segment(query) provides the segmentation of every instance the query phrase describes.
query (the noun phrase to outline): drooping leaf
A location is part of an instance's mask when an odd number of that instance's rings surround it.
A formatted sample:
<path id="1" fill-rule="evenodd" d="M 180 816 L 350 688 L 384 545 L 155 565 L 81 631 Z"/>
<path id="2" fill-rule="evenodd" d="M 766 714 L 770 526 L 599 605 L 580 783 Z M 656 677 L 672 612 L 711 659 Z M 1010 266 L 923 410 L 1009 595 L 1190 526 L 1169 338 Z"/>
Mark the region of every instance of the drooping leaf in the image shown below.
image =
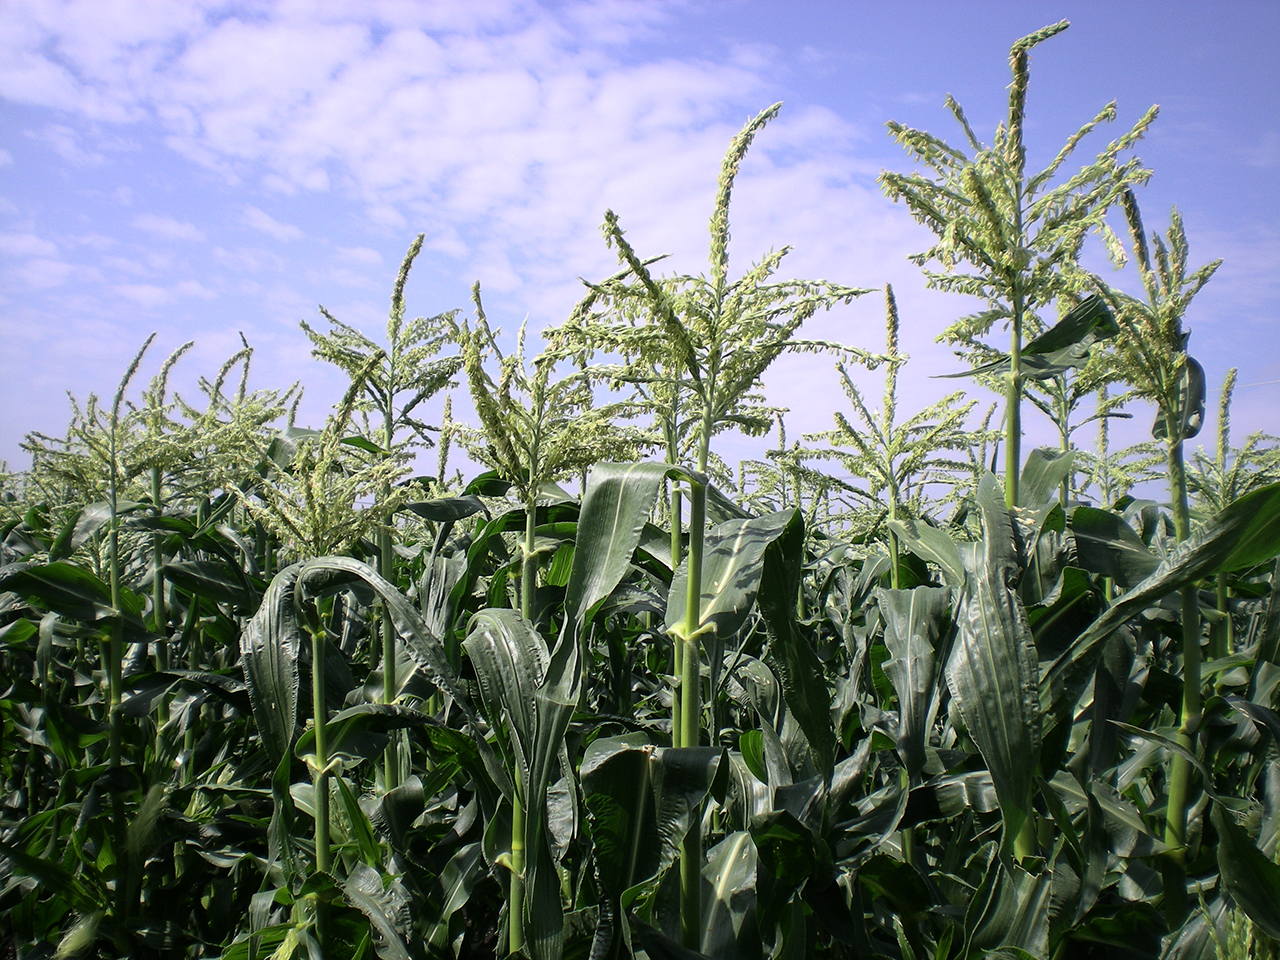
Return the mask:
<path id="1" fill-rule="evenodd" d="M 960 551 L 952 538 L 945 532 L 923 521 L 907 520 L 889 521 L 888 525 L 902 541 L 903 546 L 922 559 L 936 564 L 940 567 L 946 586 L 959 590 L 965 582 L 965 571 Z"/>
<path id="2" fill-rule="evenodd" d="M 884 641 L 891 658 L 880 665 L 898 695 L 899 719 L 898 750 L 907 769 L 913 778 L 918 777 L 925 764 L 925 747 L 937 705 L 935 686 L 935 656 L 941 621 L 948 609 L 949 590 L 922 586 L 909 590 L 876 590 L 874 595 L 884 618 Z"/>
<path id="3" fill-rule="evenodd" d="M 1032 782 L 1040 746 L 1041 722 L 1037 695 L 1038 661 L 1033 636 L 1013 583 L 1017 570 L 1012 524 L 996 479 L 988 473 L 979 483 L 977 497 L 983 520 L 984 538 L 968 576 L 957 614 L 958 635 L 946 670 L 947 681 L 966 726 L 987 763 L 1000 801 L 1007 844 L 1012 842 L 1030 811 Z"/>
<path id="4" fill-rule="evenodd" d="M 1280 867 L 1265 856 L 1254 844 L 1247 833 L 1219 803 L 1214 803 L 1211 818 L 1219 837 L 1217 853 L 1218 864 L 1226 890 L 1252 920 L 1272 938 L 1280 939 Z"/>
<path id="5" fill-rule="evenodd" d="M 1110 511 L 1080 505 L 1070 512 L 1069 523 L 1075 542 L 1079 565 L 1090 572 L 1112 577 L 1120 587 L 1130 588 L 1152 574 L 1159 565 L 1159 561 L 1129 524 L 1120 516 Z"/>
<path id="6" fill-rule="evenodd" d="M 1150 575 L 1127 592 L 1046 667 L 1040 681 L 1040 705 L 1046 723 L 1061 721 L 1075 704 L 1081 690 L 1092 675 L 1102 645 L 1114 631 L 1154 601 L 1207 576 L 1253 567 L 1280 553 L 1280 484 L 1271 484 L 1238 499 L 1185 540 Z"/>
<path id="7" fill-rule="evenodd" d="M 240 638 L 241 662 L 258 730 L 274 767 L 289 754 L 296 728 L 297 702 L 299 680 L 297 663 L 302 637 L 294 604 L 294 590 L 301 568 L 298 564 L 280 571 L 272 580 L 255 615 L 243 629 Z"/>
<path id="8" fill-rule="evenodd" d="M 823 671 L 808 632 L 796 620 L 796 605 L 804 556 L 804 527 L 798 511 L 788 511 L 781 515 L 786 521 L 777 536 L 767 542 L 763 553 L 762 574 L 759 590 L 759 606 L 770 636 L 767 661 L 780 682 L 786 705 L 804 732 L 815 767 L 826 777 L 830 777 L 834 762 L 835 733 L 829 708 L 830 696 Z"/>
<path id="9" fill-rule="evenodd" d="M 572 568 L 566 590 L 566 615 L 580 623 L 588 619 L 598 604 L 610 594 L 626 574 L 661 485 L 670 469 L 667 465 L 648 463 L 626 464 L 598 463 L 590 471 L 580 513 Z"/>
<path id="10" fill-rule="evenodd" d="M 710 626 L 719 638 L 731 638 L 745 620 L 755 602 L 763 568 L 762 560 L 767 546 L 782 535 L 795 518 L 796 511 L 790 510 L 755 519 L 726 521 L 711 528 L 705 537 L 699 629 Z M 687 596 L 688 562 L 687 557 L 674 576 L 670 589 L 665 624 L 668 634 L 683 628 Z"/>

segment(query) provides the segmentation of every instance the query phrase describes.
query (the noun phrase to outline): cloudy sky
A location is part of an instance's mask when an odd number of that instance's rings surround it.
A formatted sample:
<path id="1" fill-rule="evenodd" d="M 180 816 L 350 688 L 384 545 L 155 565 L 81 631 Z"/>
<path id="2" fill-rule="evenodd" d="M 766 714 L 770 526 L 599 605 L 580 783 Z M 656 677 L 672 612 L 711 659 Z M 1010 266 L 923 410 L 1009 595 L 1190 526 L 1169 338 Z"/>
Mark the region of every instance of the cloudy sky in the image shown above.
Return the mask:
<path id="1" fill-rule="evenodd" d="M 904 412 L 955 388 L 931 377 L 960 367 L 933 338 L 971 303 L 927 290 L 906 255 L 927 246 L 929 235 L 878 190 L 877 173 L 907 166 L 883 125 L 890 118 L 962 141 L 942 101 L 951 92 L 987 140 L 1006 109 L 1007 49 L 1019 37 L 1065 17 L 1073 27 L 1034 51 L 1027 136 L 1031 164 L 1047 163 L 1068 135 L 1114 98 L 1120 119 L 1081 147 L 1081 163 L 1158 102 L 1161 116 L 1136 152 L 1156 173 L 1139 197 L 1149 228 L 1164 229 L 1175 203 L 1186 217 L 1193 265 L 1221 256 L 1227 262 L 1191 309 L 1192 348 L 1216 386 L 1231 365 L 1240 367 L 1233 428 L 1280 433 L 1280 82 L 1280 7 L 1268 2 L 1077 2 L 875 3 L 858 0 L 611 0 L 539 3 L 532 0 L 289 0 L 233 3 L 168 0 L 7 0 L 0 8 L 0 323 L 6 356 L 0 389 L 0 459 L 19 470 L 28 461 L 18 445 L 29 430 L 60 433 L 68 420 L 66 393 L 108 395 L 146 334 L 160 332 L 144 375 L 185 340 L 198 344 L 179 368 L 179 388 L 215 371 L 245 335 L 256 349 L 254 387 L 307 384 L 303 419 L 317 425 L 343 388 L 341 375 L 311 359 L 298 320 L 316 320 L 318 304 L 371 335 L 382 331 L 395 268 L 417 232 L 428 238 L 406 293 L 411 315 L 468 307 L 469 284 L 481 280 L 491 321 L 512 332 L 527 315 L 533 330 L 561 320 L 582 292 L 577 277 L 602 278 L 617 265 L 598 234 L 604 209 L 615 209 L 639 252 L 671 254 L 670 270 L 705 270 L 707 226 L 719 161 L 734 131 L 766 105 L 784 100 L 782 114 L 755 140 L 734 192 L 732 262 L 740 270 L 768 250 L 789 243 L 788 273 L 898 291 L 910 363 Z M 791 434 L 826 428 L 839 397 L 827 358 L 785 359 L 767 379 L 770 397 L 788 407 Z M 871 295 L 809 323 L 807 333 L 875 349 L 882 341 L 882 301 Z"/>

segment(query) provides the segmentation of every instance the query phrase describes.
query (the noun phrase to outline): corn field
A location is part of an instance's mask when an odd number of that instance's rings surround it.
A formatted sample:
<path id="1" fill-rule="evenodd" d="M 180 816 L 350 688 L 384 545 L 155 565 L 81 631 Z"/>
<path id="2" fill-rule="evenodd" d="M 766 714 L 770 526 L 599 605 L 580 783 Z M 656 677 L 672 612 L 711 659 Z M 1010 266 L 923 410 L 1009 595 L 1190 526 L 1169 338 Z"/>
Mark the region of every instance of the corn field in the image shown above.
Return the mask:
<path id="1" fill-rule="evenodd" d="M 341 368 L 350 386 L 319 430 L 296 424 L 297 388 L 255 387 L 248 343 L 186 398 L 168 384 L 187 347 L 158 364 L 144 343 L 112 398 L 76 404 L 65 436 L 28 435 L 31 469 L 0 480 L 0 958 L 591 958 L 892 958 L 896 960 L 1280 957 L 1280 447 L 1266 434 L 1231 445 L 1228 371 L 1212 451 L 1191 447 L 1205 420 L 1206 372 L 1192 355 L 1184 322 L 1219 262 L 1191 267 L 1186 228 L 1175 209 L 1165 233 L 1147 232 L 1136 196 L 1150 173 L 1133 153 L 1156 110 L 1072 172 L 1075 147 L 1116 112 L 1105 107 L 1040 171 L 1027 171 L 1023 136 L 1030 49 L 1066 28 L 1062 22 L 1014 43 L 1008 118 L 985 143 L 950 99 L 965 146 L 890 122 L 913 166 L 881 176 L 883 190 L 937 237 L 916 259 L 932 287 L 977 297 L 983 308 L 941 332 L 969 365 L 955 373 L 1001 398 L 989 412 L 963 389 L 919 412 L 900 411 L 900 318 L 893 292 L 776 277 L 788 248 L 731 272 L 728 213 L 738 165 L 781 106 L 764 109 L 728 145 L 712 212 L 707 273 L 672 277 L 625 237 L 625 211 L 605 213 L 602 235 L 619 260 L 530 357 L 523 328 L 506 354 L 476 284 L 471 309 L 409 319 L 403 289 L 423 242 L 413 243 L 394 282 L 385 337 L 373 339 L 327 312 L 302 331 L 316 357 Z M 830 354 L 848 401 L 828 431 L 787 441 L 783 414 L 764 400 L 760 379 L 776 358 L 794 351 Z M 803 339 L 801 325 L 815 314 L 869 295 L 884 298 L 885 326 L 857 345 Z M 1157 410 L 1150 441 L 1113 451 L 1107 426 L 1138 401 Z M 715 449 L 726 430 L 778 439 L 764 459 L 731 465 Z M 1080 265 L 1085 243 L 1100 240 L 1142 296 L 1125 293 Z M 1046 416 L 1061 443 L 1023 451 L 1023 416 Z M 859 374 L 879 369 L 884 395 L 864 395 Z M 469 397 L 474 419 L 453 417 L 453 391 Z M 477 467 L 469 477 L 451 466 L 460 448 Z M 447 394 L 440 424 L 422 419 Z"/>

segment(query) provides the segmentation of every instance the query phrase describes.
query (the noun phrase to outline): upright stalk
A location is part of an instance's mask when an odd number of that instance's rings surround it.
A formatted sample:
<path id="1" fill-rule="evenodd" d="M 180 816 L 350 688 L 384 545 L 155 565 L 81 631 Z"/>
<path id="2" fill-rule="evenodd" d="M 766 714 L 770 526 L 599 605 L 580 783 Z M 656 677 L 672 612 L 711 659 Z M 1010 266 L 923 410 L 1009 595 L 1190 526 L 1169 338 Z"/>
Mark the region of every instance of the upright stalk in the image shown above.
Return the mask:
<path id="1" fill-rule="evenodd" d="M 697 747 L 700 740 L 700 613 L 706 504 L 706 488 L 704 483 L 690 479 L 690 534 L 685 619 L 682 636 L 677 642 L 677 647 L 684 647 L 680 687 L 680 746 Z M 682 941 L 687 948 L 698 949 L 701 939 L 701 898 L 702 841 L 701 832 L 702 808 L 700 803 L 690 813 L 691 824 L 681 844 L 681 923 Z"/>
<path id="2" fill-rule="evenodd" d="M 327 710 L 325 692 L 325 637 L 323 625 L 318 623 L 312 632 L 312 706 L 315 737 L 315 764 L 313 772 L 315 815 L 315 865 L 317 873 L 332 873 L 332 860 L 330 829 L 329 760 L 327 748 Z M 316 906 L 317 931 L 322 949 L 328 949 L 328 918 L 327 903 L 318 899 Z"/>
<path id="3" fill-rule="evenodd" d="M 514 954 L 523 949 L 525 942 L 523 924 L 525 852 L 526 846 L 526 813 L 524 803 L 524 785 L 517 765 L 516 774 L 513 778 L 512 823 L 510 850 L 511 873 L 509 882 L 508 913 L 509 952 Z M 526 499 L 526 522 L 522 558 L 521 585 L 521 617 L 531 621 L 534 612 L 536 568 L 535 541 L 536 519 L 536 496 L 532 489 Z"/>
<path id="4" fill-rule="evenodd" d="M 1186 855 L 1187 809 L 1193 770 L 1191 762 L 1181 754 L 1175 754 L 1171 764 L 1164 841 L 1169 848 L 1164 873 L 1165 910 L 1170 929 L 1178 929 L 1186 920 L 1188 909 L 1186 886 Z M 1183 655 L 1183 692 L 1177 742 L 1193 755 L 1201 710 L 1201 661 L 1198 586 L 1190 583 L 1181 590 L 1181 608 Z M 1190 534 L 1190 519 L 1181 431 L 1181 417 L 1171 412 L 1166 418 L 1168 425 L 1168 461 L 1176 539 L 1184 542 Z"/>
<path id="5" fill-rule="evenodd" d="M 670 495 L 670 517 L 671 529 L 670 538 L 671 568 L 673 572 L 677 570 L 683 558 L 682 516 L 683 498 L 680 487 L 673 480 Z M 680 702 L 680 690 L 678 682 L 672 689 L 672 747 L 679 747 L 684 745 L 681 741 L 681 728 L 682 716 Z M 683 676 L 683 644 L 676 639 L 673 643 L 673 654 L 672 675 L 678 678 Z M 674 465 L 678 462 L 674 431 L 673 427 L 668 429 L 668 462 Z"/>
<path id="6" fill-rule="evenodd" d="M 157 638 L 154 665 L 158 673 L 169 670 L 169 652 L 168 617 L 165 600 L 165 583 L 163 557 L 163 535 L 158 528 L 151 534 L 152 562 L 152 596 L 154 627 Z M 168 717 L 170 697 L 166 695 L 159 699 L 156 705 L 155 721 L 156 725 L 155 752 L 157 759 L 161 756 L 162 737 L 161 730 Z M 158 520 L 162 511 L 162 479 L 160 466 L 152 466 L 150 473 L 153 516 Z"/>
<path id="7" fill-rule="evenodd" d="M 396 640 L 394 624 L 389 608 L 383 603 L 381 621 L 383 692 L 383 703 L 392 704 L 398 695 Z M 399 773 L 398 732 L 392 731 L 384 755 L 384 787 L 388 792 L 400 785 Z M 394 556 L 389 516 L 379 532 L 379 574 L 392 583 Z M 384 449 L 390 457 L 394 439 L 394 412 L 391 405 L 392 398 L 389 390 L 384 415 Z M 381 498 L 385 504 L 391 498 L 391 484 L 383 483 Z M 388 362 L 390 369 L 395 369 L 395 341 L 391 345 L 393 352 Z"/>
<path id="8" fill-rule="evenodd" d="M 160 639 L 157 645 L 154 661 L 156 670 L 161 672 L 167 670 L 169 666 L 168 648 L 166 630 L 168 620 L 165 599 L 165 579 L 163 569 L 163 534 L 158 529 L 151 535 L 152 557 L 152 595 L 155 631 Z M 152 466 L 150 473 L 153 516 L 158 519 L 162 512 L 162 479 L 160 466 Z"/>
<path id="9" fill-rule="evenodd" d="M 1023 294 L 1015 283 L 1011 329 L 1010 368 L 1006 399 L 1005 476 L 1005 494 L 1006 506 L 1011 508 L 1018 503 L 1020 465 L 1022 374 L 1021 370 L 1023 317 L 1024 313 Z"/>
<path id="10" fill-rule="evenodd" d="M 108 541 L 108 559 L 110 591 L 113 616 L 111 621 L 107 668 L 109 741 L 109 765 L 117 773 L 122 765 L 123 715 L 121 711 L 123 645 L 123 624 L 118 506 L 118 476 L 117 403 L 112 416 L 110 434 L 110 477 L 108 491 L 110 523 Z M 129 905 L 127 874 L 127 826 L 122 792 L 117 788 L 112 793 L 112 827 L 117 866 L 116 889 L 116 906 L 119 917 L 127 916 Z"/>

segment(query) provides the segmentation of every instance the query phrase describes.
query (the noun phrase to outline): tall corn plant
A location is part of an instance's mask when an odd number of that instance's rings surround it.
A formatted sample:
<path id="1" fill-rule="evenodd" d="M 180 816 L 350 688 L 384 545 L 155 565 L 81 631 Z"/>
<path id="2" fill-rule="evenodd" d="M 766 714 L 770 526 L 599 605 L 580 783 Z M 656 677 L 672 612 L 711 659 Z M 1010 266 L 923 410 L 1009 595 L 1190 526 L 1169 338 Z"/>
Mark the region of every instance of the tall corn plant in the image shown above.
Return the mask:
<path id="1" fill-rule="evenodd" d="M 667 620 L 674 642 L 675 674 L 682 678 L 673 698 L 674 744 L 686 747 L 698 745 L 702 714 L 699 698 L 701 614 L 698 608 L 703 587 L 707 471 L 712 462 L 712 437 L 733 426 L 755 436 L 767 432 L 777 411 L 767 407 L 758 391 L 765 371 L 783 352 L 837 350 L 872 364 L 877 359 L 863 350 L 795 337 L 801 325 L 818 310 L 846 303 L 868 291 L 822 281 L 804 280 L 770 281 L 790 247 L 768 254 L 736 281 L 729 276 L 729 206 L 738 170 L 755 136 L 778 112 L 782 104 L 774 104 L 749 121 L 732 141 L 722 163 L 710 224 L 709 275 L 656 279 L 626 239 L 616 213 L 607 210 L 602 229 L 608 246 L 615 248 L 626 274 L 594 289 L 592 293 L 615 312 L 592 324 L 582 317 L 562 330 L 565 336 L 622 356 L 625 362 L 606 371 L 615 382 L 635 384 L 662 435 L 668 463 L 694 462 L 685 487 L 690 497 L 687 597 L 680 622 Z M 691 945 L 696 934 L 702 856 L 700 832 L 691 830 L 682 859 L 685 941 Z M 672 486 L 670 505 L 673 568 L 681 561 L 682 488 Z"/>
<path id="2" fill-rule="evenodd" d="M 1106 212 L 1132 184 L 1145 182 L 1151 173 L 1135 158 L 1121 162 L 1121 155 L 1132 147 L 1156 117 L 1154 106 L 1126 133 L 1106 147 L 1093 162 L 1063 181 L 1053 181 L 1080 141 L 1098 125 L 1116 119 L 1114 101 L 1072 135 L 1050 163 L 1036 174 L 1027 173 L 1024 134 L 1031 48 L 1068 28 L 1063 20 L 1018 40 L 1009 52 L 1012 75 L 1007 118 L 997 129 L 990 147 L 979 141 L 959 104 L 948 95 L 946 104 L 962 127 L 971 155 L 930 134 L 892 121 L 887 125 L 895 138 L 928 173 L 882 173 L 880 183 L 891 199 L 904 201 L 914 218 L 938 234 L 938 243 L 911 258 L 920 267 L 936 262 L 942 270 L 924 270 L 930 287 L 977 297 L 986 302 L 986 309 L 953 322 L 940 339 L 970 347 L 999 323 L 1008 328 L 1008 370 L 1005 380 L 1005 498 L 1009 507 L 1017 503 L 1021 462 L 1021 406 L 1025 388 L 1024 343 L 1044 329 L 1038 311 L 1069 289 L 1059 268 L 1076 260 L 1087 233 L 1097 230 L 1113 245 L 1115 241 L 1103 219 Z"/>
<path id="3" fill-rule="evenodd" d="M 836 429 L 806 437 L 810 441 L 825 441 L 835 446 L 807 452 L 814 459 L 835 460 L 853 477 L 866 479 L 867 488 L 856 492 L 882 512 L 876 526 L 888 521 L 891 588 L 899 589 L 899 547 L 895 521 L 921 518 L 930 485 L 969 485 L 974 481 L 969 464 L 949 454 L 970 448 L 977 438 L 965 426 L 976 401 L 962 402 L 963 393 L 953 393 L 899 423 L 897 417 L 899 367 L 907 359 L 898 353 L 899 315 L 891 286 L 886 286 L 886 352 L 892 359 L 885 378 L 882 408 L 872 413 L 845 365 L 838 365 L 842 387 L 861 425 L 855 426 L 841 411 L 835 411 Z"/>
<path id="4" fill-rule="evenodd" d="M 525 512 L 525 528 L 521 543 L 519 623 L 517 627 L 495 613 L 485 622 L 490 624 L 470 647 L 473 658 L 480 656 L 480 643 L 492 658 L 496 638 L 508 637 L 502 648 L 517 670 L 528 672 L 545 663 L 545 656 L 530 664 L 529 657 L 545 647 L 532 625 L 540 616 L 536 606 L 539 557 L 537 538 L 538 500 L 545 486 L 562 477 L 583 472 L 593 463 L 614 459 L 634 459 L 643 435 L 613 423 L 623 409 L 617 404 L 594 406 L 590 379 L 581 371 L 553 380 L 556 364 L 567 357 L 552 348 L 533 359 L 531 371 L 525 360 L 526 327 L 521 328 L 513 355 L 503 356 L 488 323 L 477 282 L 473 288 L 475 327 L 463 326 L 461 337 L 465 373 L 482 429 L 463 432 L 462 439 L 472 456 L 489 465 L 515 487 Z M 526 812 L 530 809 L 532 776 L 526 759 L 520 759 L 522 774 L 516 778 L 512 800 L 511 858 L 508 903 L 509 948 L 514 952 L 525 947 L 525 890 Z M 516 748 L 520 749 L 520 737 L 536 736 L 530 717 L 514 714 L 497 692 L 488 697 L 495 717 L 506 713 Z M 499 368 L 496 382 L 484 366 L 489 356 L 495 357 Z"/>
<path id="5" fill-rule="evenodd" d="M 1253 490 L 1280 480 L 1280 441 L 1259 431 L 1247 437 L 1243 447 L 1233 449 L 1230 444 L 1230 408 L 1238 371 L 1234 367 L 1227 371 L 1218 407 L 1215 454 L 1210 458 L 1201 448 L 1195 451 L 1187 468 L 1188 491 L 1201 513 L 1218 513 L 1233 501 Z M 1234 645 L 1234 619 L 1230 613 L 1230 589 L 1227 574 L 1218 574 L 1216 584 L 1218 612 L 1224 617 L 1211 628 L 1211 652 L 1214 657 L 1225 657 L 1231 653 Z"/>
<path id="6" fill-rule="evenodd" d="M 353 327 L 336 320 L 323 306 L 319 309 L 330 325 L 329 333 L 320 333 L 305 322 L 300 323 L 313 345 L 313 355 L 334 364 L 362 386 L 362 396 L 355 408 L 366 414 L 365 440 L 373 445 L 369 452 L 393 462 L 408 460 L 415 448 L 433 446 L 430 433 L 438 429 L 421 420 L 420 406 L 451 385 L 463 362 L 460 354 L 441 356 L 442 350 L 457 342 L 456 310 L 405 322 L 404 289 L 412 266 L 424 243 L 424 234 L 418 234 L 402 261 L 392 292 L 385 347 L 380 346 Z M 396 663 L 395 635 L 389 611 L 384 610 L 381 619 L 381 664 L 384 702 L 393 703 L 399 691 Z M 394 582 L 393 529 L 389 513 L 377 531 L 378 571 L 383 578 Z M 398 787 L 401 773 L 395 740 L 388 745 L 384 774 L 385 789 Z M 392 498 L 393 476 L 386 476 L 378 493 L 378 503 L 386 505 Z"/>
<path id="7" fill-rule="evenodd" d="M 1130 190 L 1123 194 L 1123 206 L 1146 301 L 1114 290 L 1099 280 L 1096 285 L 1112 306 L 1123 332 L 1115 345 L 1118 371 L 1138 395 L 1155 403 L 1158 412 L 1152 435 L 1164 443 L 1176 539 L 1181 543 L 1191 536 L 1191 518 L 1183 443 L 1201 430 L 1204 413 L 1204 371 L 1186 350 L 1189 333 L 1182 324 L 1191 301 L 1223 262 L 1218 259 L 1188 273 L 1188 246 L 1182 218 L 1175 207 L 1166 239 L 1153 233 L 1149 248 L 1136 198 Z M 1181 621 L 1183 668 L 1178 743 L 1184 749 L 1172 758 L 1164 839 L 1171 849 L 1167 864 L 1165 895 L 1171 926 L 1179 925 L 1186 914 L 1185 857 L 1188 800 L 1193 774 L 1192 760 L 1201 710 L 1201 631 L 1198 590 L 1193 582 L 1182 587 Z"/>

